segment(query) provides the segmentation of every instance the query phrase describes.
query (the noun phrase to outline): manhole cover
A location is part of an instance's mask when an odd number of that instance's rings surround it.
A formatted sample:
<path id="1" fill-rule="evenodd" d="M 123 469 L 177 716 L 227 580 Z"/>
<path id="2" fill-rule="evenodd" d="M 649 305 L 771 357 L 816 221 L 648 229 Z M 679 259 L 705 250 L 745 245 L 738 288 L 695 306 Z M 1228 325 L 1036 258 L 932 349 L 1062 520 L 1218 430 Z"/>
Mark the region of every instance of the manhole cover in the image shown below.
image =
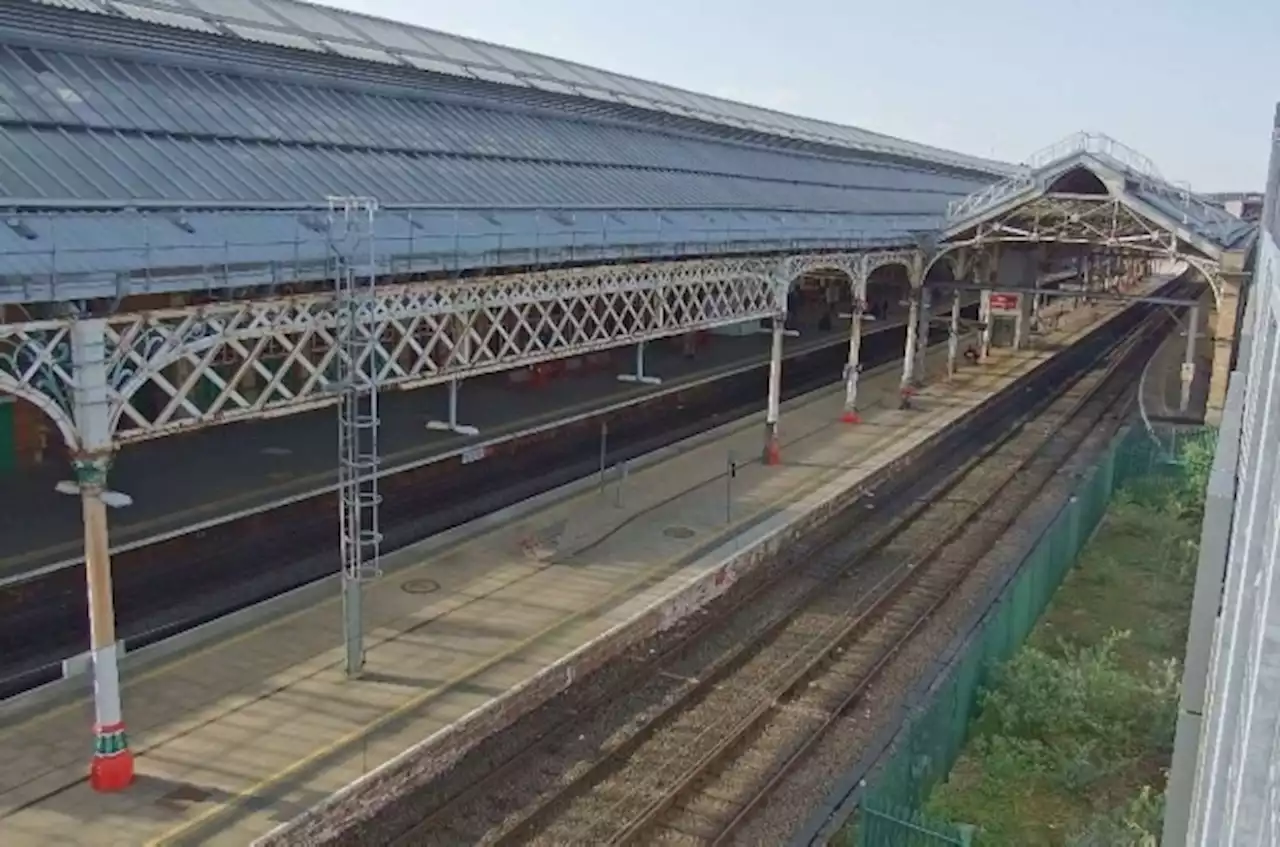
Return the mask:
<path id="1" fill-rule="evenodd" d="M 159 798 L 158 802 L 164 805 L 184 807 L 204 802 L 211 797 L 211 793 L 207 791 L 190 784 L 181 784 L 166 793 Z"/>
<path id="2" fill-rule="evenodd" d="M 440 586 L 435 580 L 424 578 L 406 580 L 401 586 L 402 591 L 411 594 L 428 594 L 439 590 Z"/>
<path id="3" fill-rule="evenodd" d="M 673 526 L 665 529 L 664 534 L 669 537 L 676 539 L 688 539 L 696 536 L 696 531 L 690 528 L 682 526 Z"/>

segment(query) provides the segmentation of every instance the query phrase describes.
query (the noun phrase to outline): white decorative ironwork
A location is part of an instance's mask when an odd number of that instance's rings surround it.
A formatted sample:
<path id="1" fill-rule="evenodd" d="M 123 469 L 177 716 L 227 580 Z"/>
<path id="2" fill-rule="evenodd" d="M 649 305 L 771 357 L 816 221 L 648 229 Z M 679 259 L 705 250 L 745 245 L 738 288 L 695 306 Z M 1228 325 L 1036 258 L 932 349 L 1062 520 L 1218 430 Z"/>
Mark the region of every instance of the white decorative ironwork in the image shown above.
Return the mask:
<path id="1" fill-rule="evenodd" d="M 944 246 L 943 253 L 967 247 L 980 248 L 997 243 L 1068 244 L 1109 249 L 1122 253 L 1144 257 L 1178 258 L 1192 264 L 1208 280 L 1216 300 L 1221 298 L 1223 285 L 1218 262 L 1187 251 L 1176 233 L 1158 225 L 1132 209 L 1125 199 L 1112 196 L 1042 195 L 1003 213 L 977 223 L 965 232 L 965 236 Z"/>
<path id="2" fill-rule="evenodd" d="M 958 221 L 979 214 L 1038 187 L 1035 177 L 1029 172 L 1018 172 L 962 198 L 948 202 L 945 219 L 948 223 Z"/>
<path id="3" fill-rule="evenodd" d="M 892 266 L 900 266 L 907 271 L 912 286 L 919 286 L 923 279 L 924 256 L 917 250 L 891 250 L 862 254 L 862 270 L 863 278 L 869 280 L 872 274 L 881 268 Z"/>
<path id="4" fill-rule="evenodd" d="M 807 274 L 828 271 L 835 271 L 845 274 L 849 279 L 852 290 L 869 280 L 872 274 L 883 267 L 900 266 L 905 270 L 913 286 L 918 285 L 923 278 L 924 257 L 921 251 L 912 249 L 897 249 L 855 253 L 832 253 L 795 256 L 783 260 L 779 274 L 790 283 Z"/>
<path id="5" fill-rule="evenodd" d="M 563 269 L 464 281 L 443 281 L 379 287 L 375 306 L 377 379 L 383 388 L 413 388 L 713 327 L 779 315 L 785 311 L 785 286 L 779 287 L 776 262 L 746 258 Z M 315 294 L 122 314 L 104 318 L 115 444 L 125 444 L 224 422 L 289 414 L 338 402 L 335 295 Z M 69 334 L 74 318 L 0 325 L 0 388 L 36 403 L 55 420 L 72 446 L 77 442 L 68 409 L 72 385 Z"/>
<path id="6" fill-rule="evenodd" d="M 822 271 L 837 271 L 845 274 L 852 280 L 858 279 L 861 272 L 865 253 L 840 252 L 793 256 L 784 259 L 780 271 L 781 275 L 789 281 L 793 281 L 804 275 Z"/>
<path id="7" fill-rule="evenodd" d="M 1101 133 L 1078 132 L 1031 155 L 1025 163 L 1023 170 L 963 198 L 949 202 L 946 215 L 946 222 L 953 225 L 966 219 L 974 218 L 1018 196 L 1031 193 L 1044 187 L 1044 174 L 1059 163 L 1080 155 L 1087 155 L 1112 168 L 1135 179 L 1139 190 L 1165 199 L 1182 212 L 1180 222 L 1184 225 L 1199 223 L 1220 239 L 1225 239 L 1240 228 L 1239 220 L 1198 195 L 1188 185 L 1171 183 L 1163 177 L 1151 159 L 1121 142 Z"/>

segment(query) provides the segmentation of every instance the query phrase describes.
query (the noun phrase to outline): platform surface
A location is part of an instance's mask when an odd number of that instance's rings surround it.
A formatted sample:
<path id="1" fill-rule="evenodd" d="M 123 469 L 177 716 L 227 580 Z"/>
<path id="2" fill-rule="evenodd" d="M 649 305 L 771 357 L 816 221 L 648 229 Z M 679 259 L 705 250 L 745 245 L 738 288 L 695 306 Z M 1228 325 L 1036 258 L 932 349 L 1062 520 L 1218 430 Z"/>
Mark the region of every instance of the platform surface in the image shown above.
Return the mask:
<path id="1" fill-rule="evenodd" d="M 333 483 L 336 474 L 335 419 L 332 408 L 292 416 L 210 428 L 187 436 L 161 439 L 124 448 L 112 467 L 111 488 L 130 494 L 134 505 L 111 512 L 113 546 L 130 543 L 324 488 Z M 658 392 L 764 362 L 768 354 L 769 336 L 717 337 L 691 361 L 681 356 L 678 345 L 650 344 L 646 352 L 646 372 L 664 378 L 660 387 L 618 381 L 616 374 L 634 369 L 634 347 L 615 350 L 610 371 L 566 375 L 539 388 L 511 386 L 506 372 L 465 381 L 459 389 L 459 422 L 480 428 L 478 438 L 426 429 L 427 421 L 446 417 L 447 393 L 443 385 L 410 392 L 388 392 L 380 397 L 380 438 L 385 466 L 397 467 L 628 400 L 633 402 Z M 71 473 L 61 460 L 49 460 L 40 466 L 0 477 L 0 575 L 16 573 L 82 556 L 81 515 L 77 499 L 56 493 L 53 487 Z M 847 339 L 847 320 L 826 333 L 805 325 L 800 336 L 786 340 L 785 355 L 794 356 Z"/>
<path id="2" fill-rule="evenodd" d="M 388 575 L 366 592 L 368 667 L 365 678 L 350 682 L 343 676 L 339 605 L 335 598 L 128 677 L 124 681 L 124 713 L 138 764 L 139 781 L 128 792 L 96 795 L 85 779 L 90 742 L 91 706 L 85 700 L 0 728 L 0 842 L 7 847 L 38 845 L 247 844 L 419 741 L 668 595 L 690 578 L 715 566 L 705 553 L 825 486 L 849 486 L 915 446 L 1115 310 L 1104 307 L 1071 315 L 1039 351 L 995 351 L 987 364 L 964 368 L 950 385 L 938 380 L 943 351 L 933 352 L 918 411 L 897 410 L 898 365 L 891 364 L 863 375 L 859 426 L 838 423 L 843 393 L 838 387 L 787 403 L 781 419 L 783 465 L 768 468 L 755 461 L 740 468 L 730 490 L 722 473 L 729 455 L 755 459 L 762 450 L 760 418 L 741 421 L 687 452 L 637 471 L 621 486 L 586 492 L 429 555 L 410 547 L 389 557 Z"/>

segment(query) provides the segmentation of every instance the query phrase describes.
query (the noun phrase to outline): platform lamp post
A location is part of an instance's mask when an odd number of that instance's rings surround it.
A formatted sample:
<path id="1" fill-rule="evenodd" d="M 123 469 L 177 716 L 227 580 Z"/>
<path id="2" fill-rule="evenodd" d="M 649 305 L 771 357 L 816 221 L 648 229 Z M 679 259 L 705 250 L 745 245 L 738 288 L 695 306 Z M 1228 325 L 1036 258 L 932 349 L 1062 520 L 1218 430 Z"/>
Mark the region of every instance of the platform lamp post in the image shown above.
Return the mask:
<path id="1" fill-rule="evenodd" d="M 79 449 L 73 461 L 76 481 L 60 481 L 55 488 L 59 493 L 79 495 L 82 504 L 95 712 L 93 756 L 90 769 L 90 786 L 97 792 L 112 792 L 125 789 L 134 781 L 134 759 L 129 747 L 122 714 L 110 562 L 107 507 L 127 507 L 132 501 L 127 495 L 105 488 L 113 450 L 106 360 L 105 323 L 100 319 L 74 320 L 71 330 L 72 367 L 75 383 L 73 394 L 73 419 L 80 438 Z"/>

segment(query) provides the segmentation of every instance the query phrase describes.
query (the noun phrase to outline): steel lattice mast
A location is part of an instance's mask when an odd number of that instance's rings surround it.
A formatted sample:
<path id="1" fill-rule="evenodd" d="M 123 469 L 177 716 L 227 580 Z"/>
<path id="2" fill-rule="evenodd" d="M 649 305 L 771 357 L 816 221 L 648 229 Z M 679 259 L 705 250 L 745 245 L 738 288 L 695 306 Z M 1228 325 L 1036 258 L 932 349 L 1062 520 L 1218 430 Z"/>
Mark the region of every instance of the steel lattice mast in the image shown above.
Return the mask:
<path id="1" fill-rule="evenodd" d="M 378 201 L 367 197 L 330 197 L 329 202 L 328 233 L 336 297 L 337 345 L 335 381 L 341 396 L 338 411 L 339 520 L 346 674 L 357 677 L 364 666 L 362 607 L 363 583 L 381 576 L 378 475 L 379 458 L 378 369 L 379 334 L 377 317 L 375 221 Z"/>

